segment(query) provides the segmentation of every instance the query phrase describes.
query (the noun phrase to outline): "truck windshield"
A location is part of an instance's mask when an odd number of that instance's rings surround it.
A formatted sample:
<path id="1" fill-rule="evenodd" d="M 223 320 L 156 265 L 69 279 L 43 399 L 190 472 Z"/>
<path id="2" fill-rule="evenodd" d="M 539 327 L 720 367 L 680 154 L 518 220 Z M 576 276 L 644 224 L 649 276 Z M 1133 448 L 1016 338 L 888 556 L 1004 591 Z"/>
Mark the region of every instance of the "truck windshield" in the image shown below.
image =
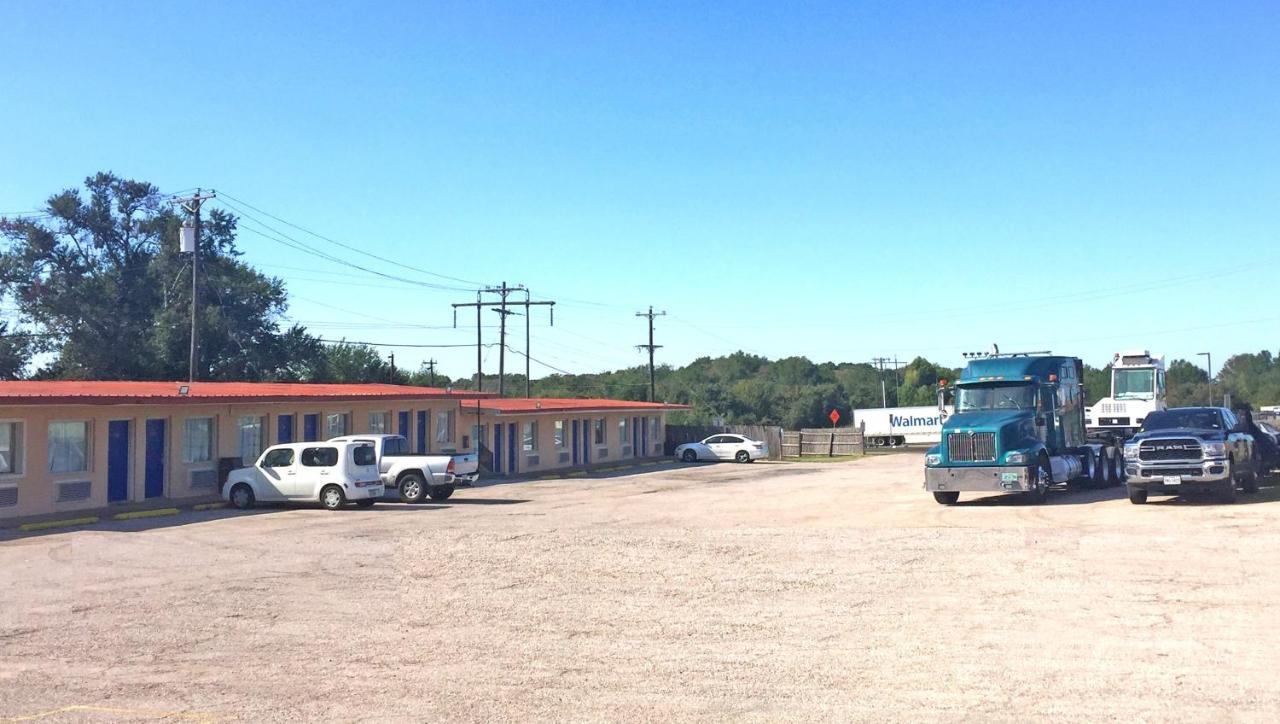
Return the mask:
<path id="1" fill-rule="evenodd" d="M 959 387 L 956 403 L 956 412 L 997 409 L 1035 409 L 1035 388 L 1030 384 L 995 384 L 993 385 L 972 385 Z"/>
<path id="2" fill-rule="evenodd" d="M 1221 417 L 1216 411 L 1203 409 L 1183 409 L 1181 410 L 1169 410 L 1151 413 L 1145 419 L 1142 427 L 1143 431 L 1179 428 L 1183 428 L 1209 430 L 1209 429 L 1220 430 L 1224 427 Z"/>
<path id="3" fill-rule="evenodd" d="M 1113 371 L 1114 379 L 1114 398 L 1118 400 L 1123 399 L 1154 399 L 1154 392 L 1155 370 L 1147 367 L 1147 369 L 1118 369 Z"/>

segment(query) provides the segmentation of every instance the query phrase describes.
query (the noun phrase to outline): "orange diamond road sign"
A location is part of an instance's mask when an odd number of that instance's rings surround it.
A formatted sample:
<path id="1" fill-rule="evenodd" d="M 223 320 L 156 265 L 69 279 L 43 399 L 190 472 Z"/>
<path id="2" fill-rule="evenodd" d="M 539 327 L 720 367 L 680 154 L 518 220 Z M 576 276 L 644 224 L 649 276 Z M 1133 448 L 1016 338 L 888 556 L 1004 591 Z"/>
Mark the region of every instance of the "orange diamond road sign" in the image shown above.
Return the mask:
<path id="1" fill-rule="evenodd" d="M 840 419 L 840 415 L 838 410 L 833 409 L 830 414 L 829 417 L 833 425 L 836 425 Z"/>

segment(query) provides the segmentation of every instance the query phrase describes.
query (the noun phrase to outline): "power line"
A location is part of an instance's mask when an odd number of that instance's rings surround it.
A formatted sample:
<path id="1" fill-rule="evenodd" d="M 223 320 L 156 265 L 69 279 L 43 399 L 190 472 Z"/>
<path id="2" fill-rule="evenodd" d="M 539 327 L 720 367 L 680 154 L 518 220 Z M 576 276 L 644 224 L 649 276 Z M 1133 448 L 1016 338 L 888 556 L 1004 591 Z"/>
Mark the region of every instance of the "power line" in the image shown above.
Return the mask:
<path id="1" fill-rule="evenodd" d="M 241 205 L 304 233 L 342 248 L 362 254 L 381 261 L 413 271 L 439 278 L 479 287 L 484 286 L 484 283 L 447 275 L 406 264 L 400 261 L 380 256 L 364 249 L 341 242 L 308 229 L 256 207 L 249 203 L 224 192 L 224 196 Z"/>
<path id="2" fill-rule="evenodd" d="M 425 344 L 395 343 L 373 342 L 342 339 L 338 340 L 320 338 L 316 338 L 318 342 L 329 344 L 361 345 L 373 347 L 402 348 L 427 349 L 464 348 L 472 347 L 472 344 Z M 485 347 L 496 347 L 497 343 L 489 343 L 482 346 Z"/>

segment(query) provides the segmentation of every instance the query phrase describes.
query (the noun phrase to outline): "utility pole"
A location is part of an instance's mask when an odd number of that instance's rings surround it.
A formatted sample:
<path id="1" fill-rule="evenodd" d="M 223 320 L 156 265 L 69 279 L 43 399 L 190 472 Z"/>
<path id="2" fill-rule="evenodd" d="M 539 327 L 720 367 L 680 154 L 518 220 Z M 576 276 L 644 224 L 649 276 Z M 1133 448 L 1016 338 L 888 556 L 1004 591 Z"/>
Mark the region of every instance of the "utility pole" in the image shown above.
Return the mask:
<path id="1" fill-rule="evenodd" d="M 1201 352 L 1196 355 L 1206 357 L 1206 370 L 1208 378 L 1209 388 L 1209 406 L 1214 406 L 1214 382 L 1212 373 L 1211 352 Z"/>
<path id="2" fill-rule="evenodd" d="M 430 376 L 430 386 L 435 387 L 435 371 L 437 360 L 431 359 L 425 363 L 428 368 Z"/>
<path id="3" fill-rule="evenodd" d="M 190 322 L 189 383 L 197 380 L 199 368 L 199 328 L 198 324 L 199 304 L 199 288 L 198 283 L 200 252 L 201 209 L 203 202 L 216 197 L 216 190 L 204 195 L 199 187 L 195 194 L 189 197 L 172 199 L 171 203 L 180 204 L 185 211 L 192 215 L 193 224 L 189 227 L 184 226 L 181 232 L 181 250 L 189 249 L 192 254 L 192 292 Z"/>
<path id="4" fill-rule="evenodd" d="M 656 394 L 655 390 L 656 384 L 654 358 L 655 350 L 662 346 L 654 344 L 654 317 L 665 316 L 667 312 L 654 312 L 652 305 L 650 305 L 647 312 L 638 312 L 635 316 L 648 318 L 648 345 L 637 345 L 637 349 L 647 350 L 649 359 L 648 365 L 649 371 L 649 402 L 655 402 Z"/>
<path id="5" fill-rule="evenodd" d="M 480 290 L 477 294 L 477 301 L 473 303 L 456 303 L 452 305 L 455 310 L 455 327 L 456 325 L 456 309 L 462 307 L 475 307 L 477 311 L 477 379 L 482 381 L 481 362 L 482 356 L 480 351 L 482 346 L 480 330 L 481 328 L 482 308 L 491 307 L 500 315 L 499 397 L 505 394 L 505 384 L 506 318 L 510 315 L 518 313 L 506 308 L 509 306 L 524 306 L 527 319 L 531 306 L 551 306 L 551 324 L 554 325 L 554 301 L 532 301 L 529 297 L 529 290 L 522 285 L 510 286 L 504 281 L 499 287 L 491 287 Z M 530 346 L 529 322 L 526 318 L 526 397 L 530 392 L 529 380 L 531 371 L 529 364 Z M 481 301 L 481 294 L 500 294 L 500 301 L 488 302 Z M 509 301 L 508 296 L 516 292 L 525 292 L 526 299 L 522 301 Z M 476 389 L 481 390 L 479 381 Z"/>
<path id="6" fill-rule="evenodd" d="M 396 375 L 395 359 L 395 355 L 394 351 L 389 353 L 390 363 L 390 377 L 389 382 L 394 383 Z"/>
<path id="7" fill-rule="evenodd" d="M 876 357 L 872 359 L 872 364 L 876 366 L 879 380 L 882 388 L 882 408 L 887 408 L 887 391 L 884 376 L 884 367 L 890 360 L 884 357 Z"/>

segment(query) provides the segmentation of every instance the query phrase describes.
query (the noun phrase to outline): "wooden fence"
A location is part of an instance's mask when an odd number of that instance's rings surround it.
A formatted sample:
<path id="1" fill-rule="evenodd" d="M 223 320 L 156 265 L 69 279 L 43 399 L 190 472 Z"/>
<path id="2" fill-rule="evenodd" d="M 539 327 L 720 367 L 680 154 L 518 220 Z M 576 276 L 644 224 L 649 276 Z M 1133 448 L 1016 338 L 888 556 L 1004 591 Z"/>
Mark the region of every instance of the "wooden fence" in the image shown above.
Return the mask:
<path id="1" fill-rule="evenodd" d="M 803 429 L 799 431 L 789 431 L 782 433 L 782 443 L 780 449 L 783 457 L 818 456 L 841 456 L 865 453 L 865 439 L 860 429 L 846 427 L 825 429 Z"/>
<path id="2" fill-rule="evenodd" d="M 736 434 L 765 442 L 769 451 L 768 460 L 780 460 L 783 454 L 783 432 L 781 427 L 775 426 L 748 425 L 710 426 L 684 425 L 666 425 L 664 452 L 668 456 L 673 454 L 676 447 L 681 444 L 700 441 L 715 434 Z"/>

